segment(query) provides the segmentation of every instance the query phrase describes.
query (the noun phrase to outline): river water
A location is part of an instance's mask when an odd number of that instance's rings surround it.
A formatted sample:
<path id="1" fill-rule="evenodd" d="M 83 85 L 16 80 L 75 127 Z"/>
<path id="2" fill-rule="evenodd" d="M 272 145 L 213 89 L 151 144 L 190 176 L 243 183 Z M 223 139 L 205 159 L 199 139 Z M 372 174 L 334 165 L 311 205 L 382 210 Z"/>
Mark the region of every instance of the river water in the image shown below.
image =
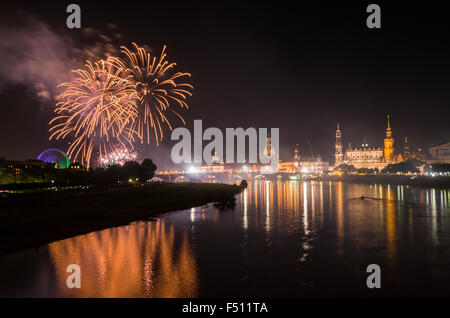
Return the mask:
<path id="1" fill-rule="evenodd" d="M 127 226 L 112 228 L 51 243 L 37 250 L 31 249 L 0 257 L 0 297 L 195 297 L 246 296 L 269 297 L 412 296 L 450 296 L 450 190 L 417 188 L 402 186 L 349 184 L 340 182 L 296 181 L 283 182 L 257 181 L 249 184 L 249 188 L 237 197 L 235 208 L 222 210 L 211 205 L 166 214 L 150 221 L 134 222 Z M 369 289 L 365 283 L 369 275 L 366 271 L 368 264 L 378 264 L 381 270 L 381 289 Z M 81 289 L 69 289 L 65 283 L 69 274 L 66 270 L 69 264 L 78 264 L 81 270 Z"/>

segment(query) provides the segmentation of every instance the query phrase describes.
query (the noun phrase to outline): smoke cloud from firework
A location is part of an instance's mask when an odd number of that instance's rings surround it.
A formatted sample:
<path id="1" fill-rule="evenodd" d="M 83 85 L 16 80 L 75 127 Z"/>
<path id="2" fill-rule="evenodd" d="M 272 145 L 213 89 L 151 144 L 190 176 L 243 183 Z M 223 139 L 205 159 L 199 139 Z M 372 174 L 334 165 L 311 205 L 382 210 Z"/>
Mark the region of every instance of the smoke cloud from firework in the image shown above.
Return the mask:
<path id="1" fill-rule="evenodd" d="M 59 92 L 57 85 L 62 82 L 69 80 L 71 70 L 81 67 L 87 59 L 95 61 L 118 53 L 118 45 L 114 42 L 122 38 L 116 25 L 110 24 L 104 27 L 113 35 L 108 36 L 99 30 L 87 27 L 78 32 L 71 32 L 65 28 L 58 29 L 52 28 L 35 16 L 23 12 L 14 17 L 15 23 L 0 26 L 0 85 L 0 89 L 10 83 L 25 85 L 28 91 L 36 95 L 41 102 L 41 108 L 52 109 L 55 97 Z"/>
<path id="2" fill-rule="evenodd" d="M 57 83 L 66 79 L 68 72 L 73 65 L 73 61 L 70 57 L 70 50 L 71 44 L 52 30 L 46 24 L 31 16 L 26 16 L 22 15 L 20 20 L 23 22 L 17 27 L 0 26 L 0 36 L 2 40 L 0 43 L 0 69 L 1 79 L 3 86 L 7 82 L 24 84 L 36 93 L 39 98 L 44 101 L 48 101 L 54 96 Z"/>

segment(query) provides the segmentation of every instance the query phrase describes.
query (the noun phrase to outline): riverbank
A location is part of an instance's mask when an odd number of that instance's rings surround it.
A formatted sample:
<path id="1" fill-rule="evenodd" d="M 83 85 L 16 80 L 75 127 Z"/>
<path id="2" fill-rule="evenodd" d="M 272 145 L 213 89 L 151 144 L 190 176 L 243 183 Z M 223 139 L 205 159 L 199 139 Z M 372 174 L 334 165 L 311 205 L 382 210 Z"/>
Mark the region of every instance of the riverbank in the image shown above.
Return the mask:
<path id="1" fill-rule="evenodd" d="M 419 187 L 435 188 L 446 189 L 450 189 L 450 177 L 444 177 L 418 176 L 410 177 L 412 176 L 380 175 L 347 175 L 345 176 L 339 176 L 327 177 L 322 180 L 327 181 L 339 181 L 351 183 L 376 184 L 404 185 Z"/>
<path id="2" fill-rule="evenodd" d="M 124 225 L 134 221 L 148 219 L 161 213 L 185 209 L 210 203 L 231 200 L 242 190 L 238 186 L 222 184 L 182 183 L 163 183 L 137 187 L 121 188 L 104 190 L 51 193 L 41 193 L 13 195 L 6 198 L 0 198 L 0 255 L 9 253 L 27 248 L 36 247 L 54 241 L 111 227 Z"/>

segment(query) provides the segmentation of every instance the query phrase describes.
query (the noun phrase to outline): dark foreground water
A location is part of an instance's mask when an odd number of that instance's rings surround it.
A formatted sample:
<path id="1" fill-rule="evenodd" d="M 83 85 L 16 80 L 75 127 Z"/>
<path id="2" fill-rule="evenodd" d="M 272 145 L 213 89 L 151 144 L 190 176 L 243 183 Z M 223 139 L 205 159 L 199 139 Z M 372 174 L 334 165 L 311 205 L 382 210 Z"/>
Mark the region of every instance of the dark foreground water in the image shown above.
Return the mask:
<path id="1" fill-rule="evenodd" d="M 413 188 L 405 186 L 366 185 L 325 182 L 271 182 L 261 181 L 249 184 L 249 188 L 238 197 L 236 208 L 225 211 L 209 206 L 166 214 L 153 221 L 137 222 L 121 227 L 108 229 L 52 243 L 37 250 L 27 250 L 0 258 L 0 297 L 173 297 L 258 296 L 288 297 L 331 296 L 450 296 L 450 190 Z M 366 269 L 369 264 L 378 264 L 381 268 L 381 289 L 371 290 L 366 287 Z M 66 269 L 69 264 L 78 264 L 81 269 L 81 289 L 68 289 L 66 285 L 67 274 Z"/>

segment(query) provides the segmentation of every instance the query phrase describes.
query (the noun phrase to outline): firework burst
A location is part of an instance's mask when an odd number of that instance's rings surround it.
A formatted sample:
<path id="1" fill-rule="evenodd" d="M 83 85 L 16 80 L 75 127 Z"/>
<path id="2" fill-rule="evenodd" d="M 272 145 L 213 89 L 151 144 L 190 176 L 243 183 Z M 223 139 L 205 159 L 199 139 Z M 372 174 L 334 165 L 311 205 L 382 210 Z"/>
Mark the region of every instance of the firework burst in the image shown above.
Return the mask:
<path id="1" fill-rule="evenodd" d="M 114 165 L 118 165 L 123 166 L 126 162 L 130 161 L 134 161 L 136 160 L 138 156 L 136 152 L 128 149 L 126 148 L 122 148 L 124 149 L 118 149 L 115 151 L 111 152 L 104 156 L 99 158 L 99 164 L 104 167 L 106 167 Z"/>
<path id="2" fill-rule="evenodd" d="M 172 126 L 168 117 L 168 112 L 173 113 L 185 124 L 183 117 L 172 107 L 175 105 L 185 109 L 189 108 L 186 100 L 188 96 L 192 96 L 189 90 L 193 89 L 193 85 L 183 82 L 183 78 L 192 76 L 188 73 L 174 72 L 176 63 L 170 63 L 166 60 L 165 45 L 159 58 L 150 55 L 143 47 L 139 47 L 136 43 L 132 43 L 132 49 L 122 46 L 121 51 L 124 57 L 112 57 L 108 58 L 108 63 L 118 70 L 124 78 L 127 78 L 135 89 L 137 97 L 138 115 L 134 123 L 133 128 L 141 142 L 150 142 L 150 134 L 154 135 L 157 145 L 164 138 L 163 127 L 165 125 L 172 131 Z"/>
<path id="3" fill-rule="evenodd" d="M 73 160 L 79 160 L 89 168 L 94 148 L 101 158 L 116 150 L 132 146 L 134 133 L 132 127 L 137 116 L 137 95 L 128 78 L 119 76 L 119 70 L 115 70 L 110 64 L 102 60 L 93 64 L 89 61 L 85 63 L 85 68 L 72 71 L 74 76 L 72 80 L 58 85 L 65 90 L 57 98 L 58 102 L 55 110 L 56 116 L 50 123 L 51 139 L 61 139 L 70 138 L 72 141 L 67 152 L 69 157 Z"/>

